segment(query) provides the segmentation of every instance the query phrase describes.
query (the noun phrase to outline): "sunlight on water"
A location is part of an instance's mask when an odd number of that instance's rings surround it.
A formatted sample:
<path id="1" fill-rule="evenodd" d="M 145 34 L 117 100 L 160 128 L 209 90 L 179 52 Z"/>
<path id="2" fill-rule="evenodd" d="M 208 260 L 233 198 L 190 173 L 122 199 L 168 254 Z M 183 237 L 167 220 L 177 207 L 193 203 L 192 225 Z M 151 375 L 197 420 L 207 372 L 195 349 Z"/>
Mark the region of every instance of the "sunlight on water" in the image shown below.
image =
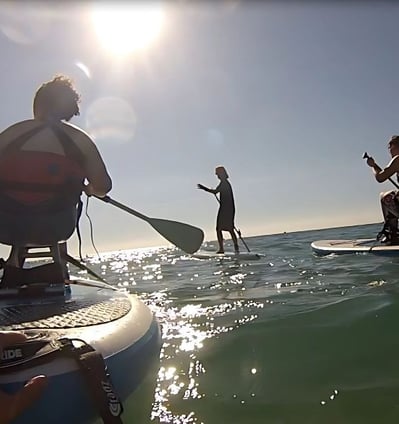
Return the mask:
<path id="1" fill-rule="evenodd" d="M 180 307 L 173 307 L 169 297 L 170 293 L 164 291 L 162 297 L 159 292 L 154 295 L 150 293 L 146 299 L 155 311 L 162 324 L 163 338 L 164 342 L 161 354 L 161 366 L 159 371 L 152 415 L 152 419 L 157 419 L 161 422 L 176 423 L 198 423 L 197 417 L 193 411 L 186 414 L 177 414 L 168 406 L 175 402 L 174 398 L 185 400 L 191 399 L 199 401 L 207 395 L 201 388 L 201 377 L 207 372 L 206 367 L 201 359 L 201 351 L 207 347 L 207 340 L 216 338 L 220 335 L 234 330 L 256 319 L 258 315 L 251 313 L 245 314 L 239 318 L 235 317 L 236 312 L 244 309 L 263 308 L 265 304 L 252 301 L 248 303 L 241 300 L 226 302 L 208 306 L 198 303 L 188 303 Z M 243 282 L 245 274 L 239 273 L 231 276 L 230 283 L 234 286 Z M 159 270 L 158 266 L 153 269 Z"/>
<path id="2" fill-rule="evenodd" d="M 104 276 L 111 278 L 116 285 L 133 289 L 137 291 L 154 312 L 162 325 L 163 344 L 152 412 L 152 419 L 170 423 L 199 423 L 196 411 L 176 412 L 175 403 L 193 400 L 198 402 L 210 395 L 202 387 L 201 383 L 208 370 L 202 359 L 210 345 L 210 341 L 250 324 L 259 318 L 258 312 L 267 307 L 272 308 L 276 301 L 273 297 L 294 294 L 297 289 L 310 281 L 281 281 L 282 273 L 278 276 L 278 281 L 273 281 L 275 276 L 266 274 L 261 279 L 258 271 L 247 263 L 235 261 L 224 261 L 209 263 L 192 259 L 186 255 L 180 256 L 169 250 L 151 249 L 142 249 L 129 251 L 115 252 L 102 257 L 103 263 L 102 268 Z M 312 279 L 305 270 L 297 270 L 298 265 L 291 260 L 283 259 L 279 268 L 286 266 L 297 275 Z M 254 376 L 259 374 L 259 368 L 248 364 L 246 374 Z M 233 393 L 232 398 L 238 400 L 243 406 L 247 401 Z M 275 268 L 275 265 L 268 262 L 261 267 L 265 269 Z M 186 300 L 180 305 L 176 303 L 177 296 Z M 249 394 L 250 398 L 255 398 L 256 394 L 252 389 Z M 216 294 L 217 302 L 211 302 Z M 279 301 L 282 306 L 286 301 Z"/>
<path id="3" fill-rule="evenodd" d="M 398 267 L 377 258 L 374 262 L 358 257 L 356 264 L 347 258 L 316 258 L 306 249 L 279 249 L 275 241 L 274 254 L 252 262 L 233 260 L 198 260 L 175 249 L 165 248 L 113 252 L 94 262 L 101 270 L 102 276 L 115 286 L 126 288 L 135 293 L 149 306 L 161 324 L 163 343 L 160 355 L 158 372 L 153 393 L 151 415 L 145 423 L 200 424 L 224 423 L 305 422 L 322 422 L 344 422 L 336 419 L 325 420 L 322 413 L 350 401 L 352 393 L 362 401 L 362 388 L 370 389 L 376 387 L 374 369 L 383 367 L 388 354 L 396 360 L 395 349 L 385 346 L 384 360 L 367 362 L 366 357 L 374 358 L 384 344 L 383 331 L 370 330 L 377 325 L 384 326 L 384 311 L 392 306 L 392 299 L 386 297 L 386 290 L 392 290 Z M 387 380 L 397 383 L 391 366 Z M 370 344 L 370 334 L 380 342 Z M 274 245 L 268 240 L 263 243 L 269 248 Z M 303 413 L 304 420 L 296 420 Z M 358 370 L 356 364 L 364 361 Z M 396 323 L 391 330 L 396 332 Z M 364 322 L 366 330 L 359 324 Z"/>

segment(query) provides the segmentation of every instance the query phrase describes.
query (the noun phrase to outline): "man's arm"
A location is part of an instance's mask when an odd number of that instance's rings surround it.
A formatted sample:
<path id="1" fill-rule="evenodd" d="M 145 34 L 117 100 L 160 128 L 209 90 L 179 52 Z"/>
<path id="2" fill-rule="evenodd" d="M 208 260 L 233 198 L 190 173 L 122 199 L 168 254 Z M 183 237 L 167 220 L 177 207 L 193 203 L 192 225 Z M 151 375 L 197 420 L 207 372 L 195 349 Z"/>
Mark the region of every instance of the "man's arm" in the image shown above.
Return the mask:
<path id="1" fill-rule="evenodd" d="M 383 169 L 377 165 L 374 161 L 374 159 L 370 157 L 367 161 L 367 164 L 372 168 L 375 178 L 377 182 L 381 183 L 387 180 L 394 175 L 394 174 L 399 172 L 399 156 L 395 156 L 385 168 Z"/>
<path id="2" fill-rule="evenodd" d="M 104 162 L 96 146 L 92 140 L 87 139 L 84 148 L 84 152 L 86 160 L 85 171 L 86 169 L 86 178 L 88 182 L 84 190 L 87 195 L 94 195 L 100 197 L 104 197 L 112 188 L 112 180 L 107 170 Z"/>
<path id="3" fill-rule="evenodd" d="M 215 194 L 218 192 L 216 189 L 212 189 L 205 186 L 201 184 L 197 184 L 197 188 L 201 189 L 210 193 Z"/>
<path id="4" fill-rule="evenodd" d="M 84 189 L 85 193 L 89 196 L 94 195 L 100 197 L 104 197 L 112 188 L 112 180 L 107 171 L 105 164 L 97 147 L 88 133 L 70 123 L 64 123 L 65 128 L 83 154 L 85 162 L 84 165 L 85 177 L 87 181 L 87 184 Z"/>

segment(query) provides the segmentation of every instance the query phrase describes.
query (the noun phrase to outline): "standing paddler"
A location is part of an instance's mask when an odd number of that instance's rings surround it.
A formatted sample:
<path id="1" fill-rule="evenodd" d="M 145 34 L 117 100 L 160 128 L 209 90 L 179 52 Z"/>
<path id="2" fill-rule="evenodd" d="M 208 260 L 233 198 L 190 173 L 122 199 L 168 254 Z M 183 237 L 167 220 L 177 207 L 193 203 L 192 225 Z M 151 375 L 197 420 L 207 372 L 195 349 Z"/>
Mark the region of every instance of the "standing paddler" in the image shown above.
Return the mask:
<path id="1" fill-rule="evenodd" d="M 217 238 L 219 246 L 217 253 L 222 255 L 224 252 L 223 237 L 222 231 L 228 231 L 230 234 L 233 241 L 235 253 L 239 253 L 239 248 L 237 238 L 235 232 L 235 226 L 234 222 L 235 216 L 235 205 L 232 187 L 228 179 L 229 177 L 226 170 L 222 165 L 215 168 L 215 175 L 219 178 L 220 182 L 218 186 L 214 189 L 208 188 L 201 184 L 196 185 L 198 188 L 213 194 L 216 196 L 219 192 L 219 208 L 217 216 L 216 227 Z"/>

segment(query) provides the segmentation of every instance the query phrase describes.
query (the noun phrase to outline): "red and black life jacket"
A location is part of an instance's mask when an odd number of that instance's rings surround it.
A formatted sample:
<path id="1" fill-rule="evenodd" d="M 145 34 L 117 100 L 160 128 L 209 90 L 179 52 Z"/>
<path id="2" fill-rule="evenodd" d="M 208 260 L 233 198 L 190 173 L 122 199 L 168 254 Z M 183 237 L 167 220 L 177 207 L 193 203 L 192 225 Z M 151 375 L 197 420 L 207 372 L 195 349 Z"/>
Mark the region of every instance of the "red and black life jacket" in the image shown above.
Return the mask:
<path id="1" fill-rule="evenodd" d="M 84 166 L 85 160 L 83 154 L 72 139 L 59 124 L 46 122 L 26 132 L 10 142 L 0 154 L 0 210 L 7 212 L 26 212 L 30 213 L 58 211 L 77 204 L 81 194 L 85 177 Z M 26 142 L 45 128 L 51 128 L 63 147 L 64 155 L 49 152 L 22 150 Z"/>

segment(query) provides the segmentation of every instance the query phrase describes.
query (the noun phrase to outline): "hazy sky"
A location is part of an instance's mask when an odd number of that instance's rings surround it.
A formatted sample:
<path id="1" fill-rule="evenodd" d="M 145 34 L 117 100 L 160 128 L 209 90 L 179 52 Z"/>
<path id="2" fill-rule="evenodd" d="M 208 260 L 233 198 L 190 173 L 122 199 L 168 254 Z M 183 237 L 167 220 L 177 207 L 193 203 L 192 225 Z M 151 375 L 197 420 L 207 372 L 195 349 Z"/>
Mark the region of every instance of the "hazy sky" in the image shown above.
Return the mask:
<path id="1" fill-rule="evenodd" d="M 0 128 L 31 117 L 32 99 L 37 86 L 61 72 L 73 78 L 82 97 L 81 116 L 71 121 L 92 134 L 113 179 L 112 197 L 146 215 L 190 223 L 204 229 L 206 240 L 215 240 L 215 219 L 218 206 L 214 196 L 196 189 L 197 182 L 214 188 L 219 183 L 214 173 L 215 166 L 224 165 L 229 172 L 236 199 L 236 226 L 247 236 L 375 222 L 381 221 L 378 193 L 393 187 L 390 183 L 378 184 L 361 157 L 366 150 L 382 166 L 388 162 L 387 142 L 391 135 L 399 133 L 399 38 L 398 33 L 399 5 L 394 2 L 235 1 L 210 2 L 175 1 L 146 3 L 160 8 L 162 21 L 157 14 L 147 24 L 144 18 L 128 18 L 129 28 L 140 28 L 158 34 L 140 49 L 123 55 L 117 47 L 107 48 L 99 36 L 108 31 L 108 41 L 116 38 L 115 31 L 123 29 L 121 18 L 109 11 L 102 25 L 95 27 L 92 18 L 96 3 L 0 2 L 1 101 Z M 89 211 L 94 227 L 94 240 L 99 251 L 168 244 L 148 224 L 96 199 L 90 199 Z M 87 217 L 81 219 L 85 253 L 92 254 Z M 145 41 L 143 31 L 126 36 L 121 48 Z M 123 17 L 129 17 L 128 5 L 138 10 L 142 3 L 123 1 Z"/>

